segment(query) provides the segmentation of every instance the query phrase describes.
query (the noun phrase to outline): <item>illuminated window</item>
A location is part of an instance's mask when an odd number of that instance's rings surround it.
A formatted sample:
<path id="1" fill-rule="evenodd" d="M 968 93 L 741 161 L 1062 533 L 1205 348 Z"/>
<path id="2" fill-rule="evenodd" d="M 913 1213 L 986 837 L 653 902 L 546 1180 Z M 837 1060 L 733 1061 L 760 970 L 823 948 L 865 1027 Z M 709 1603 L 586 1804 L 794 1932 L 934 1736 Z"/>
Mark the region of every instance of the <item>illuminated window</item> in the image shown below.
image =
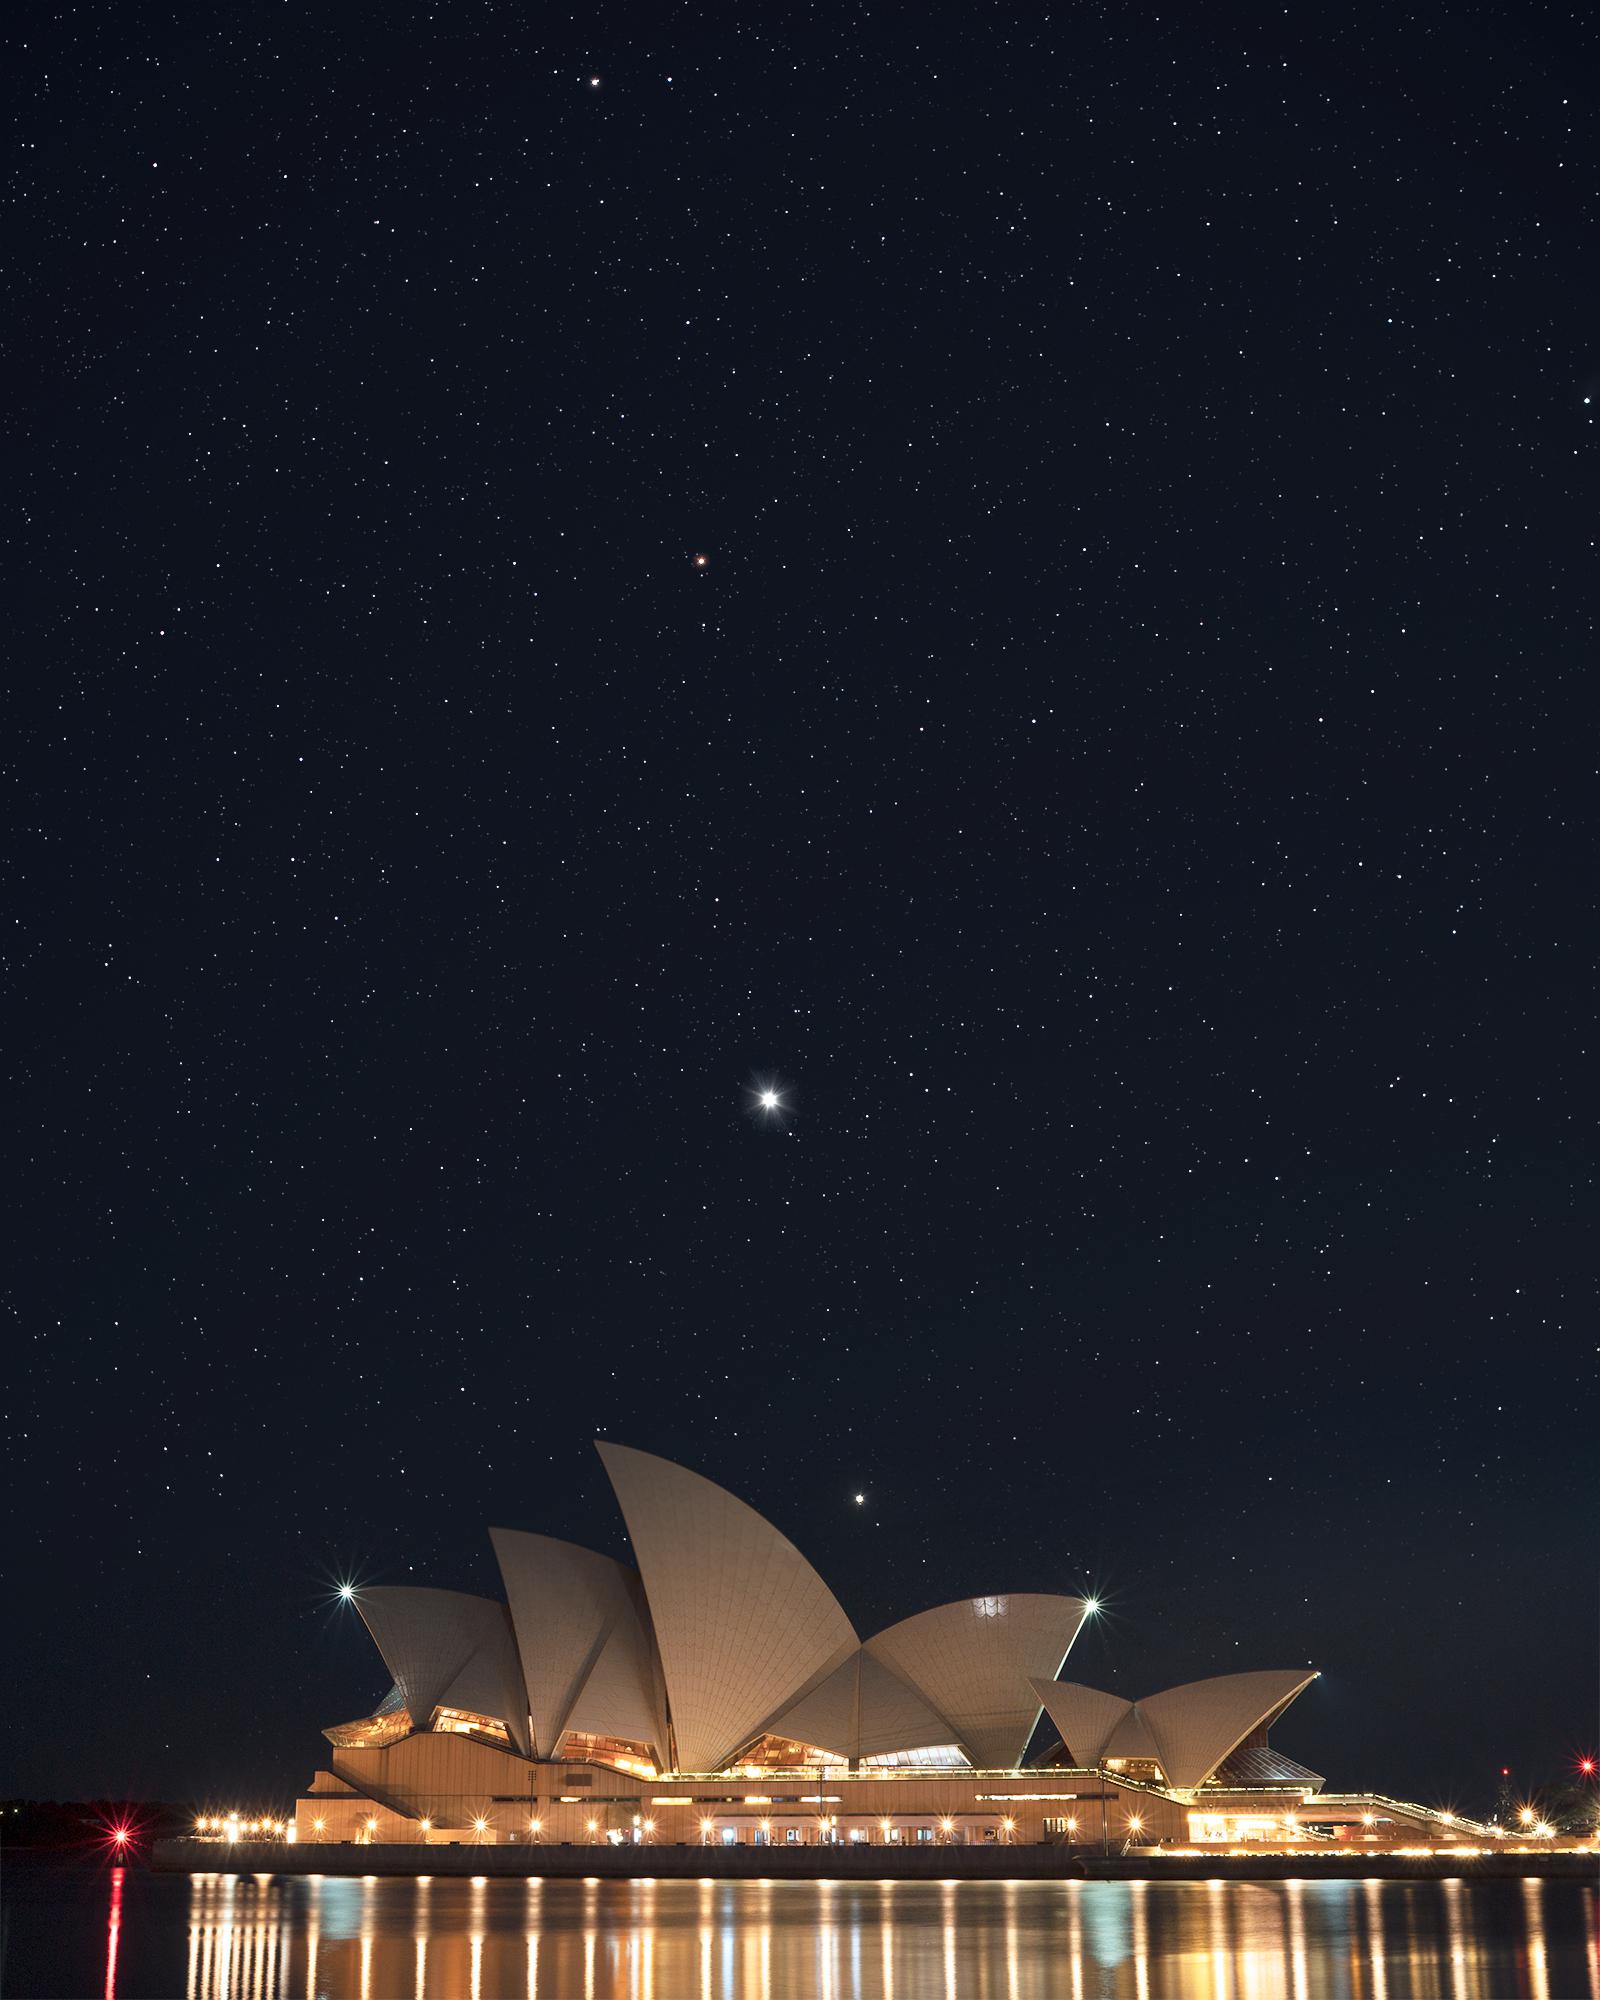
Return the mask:
<path id="1" fill-rule="evenodd" d="M 465 1735 L 509 1746 L 509 1734 L 504 1722 L 475 1712 L 444 1706 L 435 1709 L 432 1727 L 435 1732 Z"/>

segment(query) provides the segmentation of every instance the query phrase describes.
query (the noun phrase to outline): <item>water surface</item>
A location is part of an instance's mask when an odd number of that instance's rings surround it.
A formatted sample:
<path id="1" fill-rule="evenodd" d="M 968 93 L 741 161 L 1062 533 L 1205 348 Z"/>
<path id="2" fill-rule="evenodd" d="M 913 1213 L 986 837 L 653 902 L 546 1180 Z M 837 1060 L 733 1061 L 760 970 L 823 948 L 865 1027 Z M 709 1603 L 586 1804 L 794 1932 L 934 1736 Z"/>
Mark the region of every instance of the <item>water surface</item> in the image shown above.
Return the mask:
<path id="1" fill-rule="evenodd" d="M 897 1883 L 572 1882 L 169 1876 L 12 1857 L 0 1881 L 6 1915 L 0 1989 L 12 2000 L 150 2000 L 662 2000 L 1044 2000 L 1430 2000 L 1600 2000 L 1597 1889 L 1573 1883 Z"/>

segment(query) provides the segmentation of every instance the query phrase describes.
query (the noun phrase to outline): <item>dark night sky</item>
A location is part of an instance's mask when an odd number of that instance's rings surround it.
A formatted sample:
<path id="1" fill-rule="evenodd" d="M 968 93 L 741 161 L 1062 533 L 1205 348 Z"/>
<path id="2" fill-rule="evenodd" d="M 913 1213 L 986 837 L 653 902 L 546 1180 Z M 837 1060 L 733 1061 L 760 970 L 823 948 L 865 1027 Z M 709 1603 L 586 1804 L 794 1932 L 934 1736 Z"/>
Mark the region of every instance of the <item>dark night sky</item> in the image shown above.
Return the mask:
<path id="1" fill-rule="evenodd" d="M 7 380 L 9 1364 L 5 1790 L 285 1801 L 388 1680 L 331 1578 L 492 1588 L 491 1521 L 625 1549 L 591 1438 L 599 1432 L 683 1459 L 746 1497 L 802 1545 L 864 1631 L 960 1593 L 1097 1584 L 1109 1613 L 1068 1671 L 1133 1695 L 1230 1667 L 1322 1666 L 1279 1740 L 1334 1781 L 1484 1805 L 1500 1762 L 1539 1778 L 1596 1736 L 1593 958 L 1596 49 L 1585 7 L 1157 12 L 1131 7 L 328 8 L 42 10 L 11 44 Z M 752 1120 L 745 1086 L 768 1074 L 793 1087 L 787 1123 Z"/>

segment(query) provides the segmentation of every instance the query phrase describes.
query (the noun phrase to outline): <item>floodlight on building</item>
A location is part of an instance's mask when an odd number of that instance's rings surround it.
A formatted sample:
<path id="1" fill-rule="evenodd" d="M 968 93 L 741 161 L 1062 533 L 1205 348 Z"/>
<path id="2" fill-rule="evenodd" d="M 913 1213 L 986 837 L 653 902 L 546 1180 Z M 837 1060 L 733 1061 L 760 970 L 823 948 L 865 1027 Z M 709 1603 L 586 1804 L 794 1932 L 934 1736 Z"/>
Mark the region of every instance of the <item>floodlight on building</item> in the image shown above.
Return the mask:
<path id="1" fill-rule="evenodd" d="M 537 1816 L 529 1817 L 528 1828 L 530 1835 L 538 1836 L 542 1830 L 542 1822 Z"/>
<path id="2" fill-rule="evenodd" d="M 425 1834 L 431 1831 L 432 1823 L 430 1818 L 424 1817 L 420 1822 L 420 1829 Z"/>
<path id="3" fill-rule="evenodd" d="M 1098 1598 L 1091 1596 L 1084 1600 L 1084 1610 L 1086 1615 L 1092 1616 L 1098 1613 L 1101 1607 Z"/>
<path id="4" fill-rule="evenodd" d="M 1532 1825 L 1537 1816 L 1532 1806 L 1525 1806 L 1519 1809 L 1518 1817 L 1523 1825 Z"/>

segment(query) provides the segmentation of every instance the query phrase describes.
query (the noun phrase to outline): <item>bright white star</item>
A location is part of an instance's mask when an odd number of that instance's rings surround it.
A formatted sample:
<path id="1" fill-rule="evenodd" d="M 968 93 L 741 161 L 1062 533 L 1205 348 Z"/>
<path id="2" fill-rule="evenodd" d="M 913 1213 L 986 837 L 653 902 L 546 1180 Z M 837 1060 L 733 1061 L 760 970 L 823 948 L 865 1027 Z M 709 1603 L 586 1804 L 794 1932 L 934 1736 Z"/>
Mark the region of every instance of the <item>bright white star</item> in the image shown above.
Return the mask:
<path id="1" fill-rule="evenodd" d="M 787 1129 L 792 1113 L 791 1090 L 782 1077 L 770 1072 L 765 1074 L 759 1073 L 752 1076 L 746 1086 L 745 1107 L 747 1114 L 761 1125 L 776 1129 Z"/>

